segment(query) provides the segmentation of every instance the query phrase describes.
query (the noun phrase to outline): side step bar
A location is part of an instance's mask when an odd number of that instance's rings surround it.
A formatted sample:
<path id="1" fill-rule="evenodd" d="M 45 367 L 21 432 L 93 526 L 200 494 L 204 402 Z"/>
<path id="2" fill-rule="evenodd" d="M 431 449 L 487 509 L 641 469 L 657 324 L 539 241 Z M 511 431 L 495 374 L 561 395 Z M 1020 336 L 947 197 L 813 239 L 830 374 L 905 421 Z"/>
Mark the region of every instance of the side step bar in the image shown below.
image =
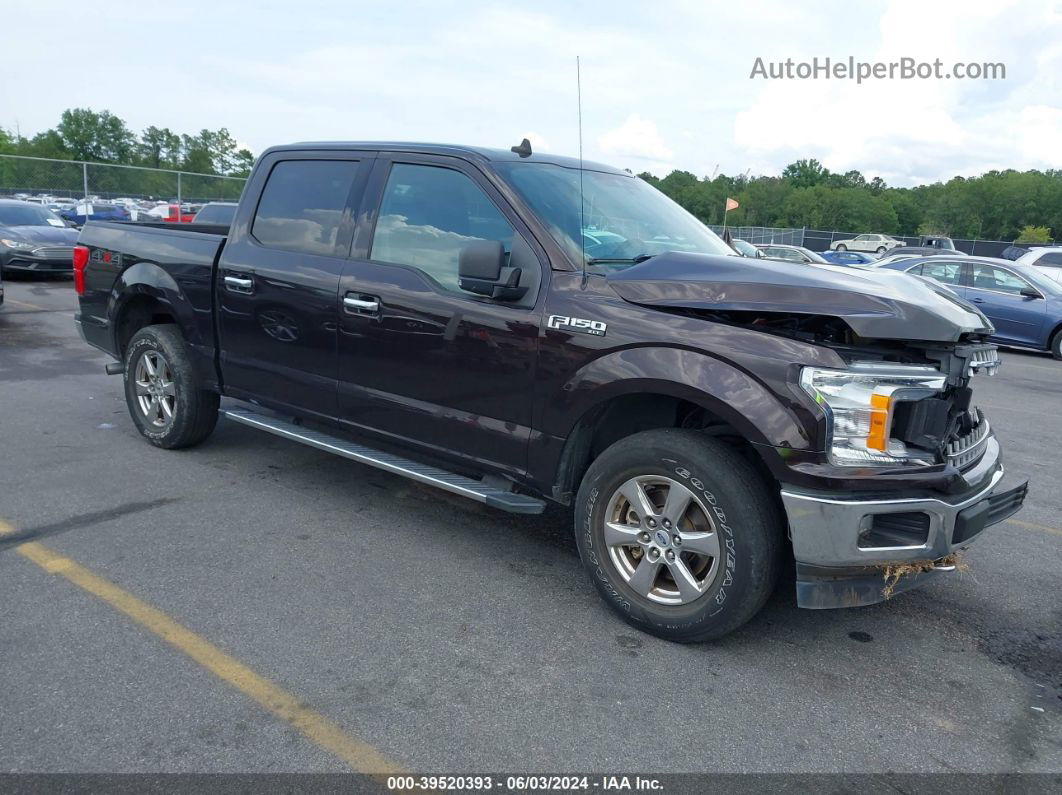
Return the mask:
<path id="1" fill-rule="evenodd" d="M 487 483 L 410 460 L 397 455 L 376 450 L 280 419 L 243 408 L 222 408 L 220 414 L 232 420 L 337 455 L 436 487 L 511 513 L 524 514 L 541 514 L 547 505 L 543 500 L 509 491 Z"/>

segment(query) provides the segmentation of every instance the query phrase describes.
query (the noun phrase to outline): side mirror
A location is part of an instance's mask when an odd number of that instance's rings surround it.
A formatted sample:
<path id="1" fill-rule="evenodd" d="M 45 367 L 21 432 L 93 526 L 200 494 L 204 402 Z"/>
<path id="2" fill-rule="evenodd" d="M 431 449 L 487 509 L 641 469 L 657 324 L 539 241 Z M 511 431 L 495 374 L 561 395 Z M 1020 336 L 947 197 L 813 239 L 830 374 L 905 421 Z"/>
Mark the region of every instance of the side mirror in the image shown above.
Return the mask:
<path id="1" fill-rule="evenodd" d="M 506 267 L 505 249 L 500 241 L 492 240 L 480 240 L 465 245 L 459 252 L 458 260 L 459 280 L 459 287 L 466 291 L 504 301 L 519 300 L 526 292 L 526 288 L 519 285 L 522 270 L 518 268 Z"/>
<path id="2" fill-rule="evenodd" d="M 1021 289 L 1020 294 L 1023 297 L 1033 299 L 1039 299 L 1043 298 L 1042 294 L 1039 291 L 1032 287 L 1027 286 Z"/>

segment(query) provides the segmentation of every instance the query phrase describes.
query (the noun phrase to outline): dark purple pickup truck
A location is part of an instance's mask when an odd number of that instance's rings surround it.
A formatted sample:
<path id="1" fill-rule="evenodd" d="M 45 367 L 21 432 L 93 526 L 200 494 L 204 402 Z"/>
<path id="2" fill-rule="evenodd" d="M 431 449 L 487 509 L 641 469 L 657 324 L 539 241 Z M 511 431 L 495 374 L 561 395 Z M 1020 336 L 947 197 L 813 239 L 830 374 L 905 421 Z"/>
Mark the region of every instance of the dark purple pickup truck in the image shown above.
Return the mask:
<path id="1" fill-rule="evenodd" d="M 148 441 L 165 449 L 195 445 L 210 435 L 218 415 L 509 511 L 538 514 L 550 500 L 573 508 L 578 550 L 594 584 L 617 614 L 641 629 L 681 642 L 717 638 L 749 620 L 767 600 L 783 565 L 795 566 L 797 602 L 812 609 L 868 604 L 952 569 L 951 556 L 1021 507 L 1026 486 L 1002 492 L 999 444 L 972 396 L 971 379 L 999 367 L 990 324 L 976 309 L 926 280 L 903 274 L 739 258 L 706 226 L 627 171 L 529 151 L 385 143 L 314 143 L 272 148 L 259 158 L 230 226 L 93 223 L 83 229 L 74 260 L 80 307 L 76 320 L 85 340 L 115 357 L 133 421 Z M 884 569 L 897 564 L 914 573 L 885 589 Z"/>

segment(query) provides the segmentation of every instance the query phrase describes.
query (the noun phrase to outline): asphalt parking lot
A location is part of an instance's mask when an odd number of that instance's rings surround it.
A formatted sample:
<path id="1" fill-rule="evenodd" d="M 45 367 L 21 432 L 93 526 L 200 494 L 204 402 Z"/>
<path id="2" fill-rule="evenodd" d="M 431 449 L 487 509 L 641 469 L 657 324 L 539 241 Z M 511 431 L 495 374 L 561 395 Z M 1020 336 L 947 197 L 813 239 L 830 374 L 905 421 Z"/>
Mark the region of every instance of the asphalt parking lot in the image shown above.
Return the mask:
<path id="1" fill-rule="evenodd" d="M 119 379 L 103 374 L 106 358 L 81 342 L 71 324 L 75 298 L 69 282 L 9 281 L 0 319 L 0 531 L 0 595 L 4 618 L 0 623 L 0 772 L 246 772 L 404 769 L 419 772 L 667 772 L 1062 771 L 1062 474 L 1062 364 L 1042 355 L 1006 352 L 1000 375 L 976 384 L 978 399 L 1004 443 L 1008 485 L 1030 478 L 1027 507 L 967 552 L 968 571 L 872 607 L 846 611 L 801 611 L 783 588 L 750 625 L 714 645 L 677 646 L 637 633 L 609 613 L 579 566 L 568 511 L 553 508 L 543 517 L 514 517 L 223 420 L 205 445 L 179 453 L 157 450 L 140 439 L 127 415 Z"/>

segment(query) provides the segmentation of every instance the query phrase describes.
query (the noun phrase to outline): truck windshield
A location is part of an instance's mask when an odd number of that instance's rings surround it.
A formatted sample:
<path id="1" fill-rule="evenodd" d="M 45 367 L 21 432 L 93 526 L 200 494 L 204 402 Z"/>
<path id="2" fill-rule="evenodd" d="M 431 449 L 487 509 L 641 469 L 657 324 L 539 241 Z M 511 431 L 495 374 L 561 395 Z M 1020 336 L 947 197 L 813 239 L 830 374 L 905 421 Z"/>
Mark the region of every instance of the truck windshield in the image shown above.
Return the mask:
<path id="1" fill-rule="evenodd" d="M 714 232 L 655 188 L 635 177 L 590 170 L 582 170 L 583 213 L 579 207 L 580 182 L 578 169 L 544 163 L 502 162 L 495 166 L 547 226 L 552 236 L 579 262 L 584 253 L 588 263 L 609 270 L 625 268 L 648 257 L 669 251 L 730 255 L 735 253 Z"/>

